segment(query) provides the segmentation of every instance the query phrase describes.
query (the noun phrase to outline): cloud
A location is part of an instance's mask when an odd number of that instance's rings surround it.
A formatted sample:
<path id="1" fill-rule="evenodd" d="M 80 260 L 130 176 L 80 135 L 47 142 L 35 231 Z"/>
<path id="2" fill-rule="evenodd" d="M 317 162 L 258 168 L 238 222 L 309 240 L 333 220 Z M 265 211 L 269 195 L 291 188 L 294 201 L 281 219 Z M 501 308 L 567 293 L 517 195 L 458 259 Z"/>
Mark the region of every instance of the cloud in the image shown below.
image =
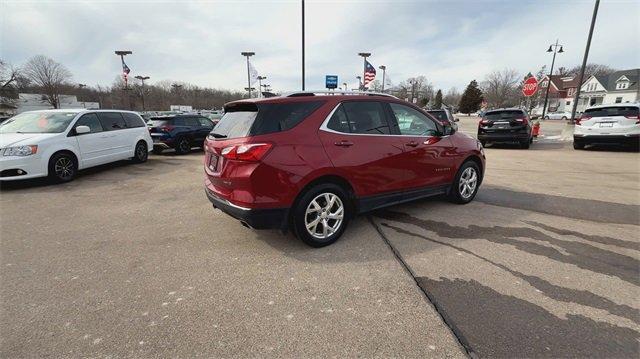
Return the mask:
<path id="1" fill-rule="evenodd" d="M 151 82 L 165 79 L 239 90 L 246 86 L 246 65 L 240 51 L 256 51 L 252 62 L 276 91 L 300 89 L 301 57 L 300 1 L 285 1 L 93 2 L 37 2 L 3 1 L 0 18 L 0 57 L 14 64 L 21 64 L 35 54 L 45 54 L 63 63 L 73 72 L 75 81 L 92 84 L 109 84 L 120 71 L 119 60 L 112 51 L 127 48 L 135 53 L 125 58 L 133 73 L 151 76 Z M 410 76 L 425 75 L 436 88 L 463 87 L 472 79 L 482 80 L 487 72 L 508 67 L 523 73 L 534 72 L 552 60 L 545 50 L 558 37 L 566 52 L 558 56 L 556 66 L 570 67 L 581 63 L 593 6 L 591 1 L 527 1 L 523 2 L 473 1 L 430 2 L 416 1 L 306 1 L 306 54 L 307 88 L 323 88 L 325 74 L 337 74 L 342 82 L 353 83 L 362 70 L 362 60 L 356 53 L 367 50 L 373 54 L 370 60 L 376 66 L 383 64 L 388 67 L 388 74 L 396 83 Z M 640 3 L 633 1 L 607 1 L 601 3 L 589 60 L 619 68 L 639 67 Z"/>

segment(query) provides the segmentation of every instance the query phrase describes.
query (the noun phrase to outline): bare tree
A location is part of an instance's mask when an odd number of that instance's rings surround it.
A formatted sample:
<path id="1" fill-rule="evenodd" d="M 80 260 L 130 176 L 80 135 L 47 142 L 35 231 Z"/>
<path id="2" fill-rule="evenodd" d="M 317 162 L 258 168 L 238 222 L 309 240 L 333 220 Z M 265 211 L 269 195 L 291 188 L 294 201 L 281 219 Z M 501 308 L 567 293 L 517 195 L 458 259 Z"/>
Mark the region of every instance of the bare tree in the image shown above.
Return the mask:
<path id="1" fill-rule="evenodd" d="M 33 84 L 42 88 L 47 102 L 55 108 L 59 108 L 60 103 L 59 99 L 62 87 L 69 82 L 72 77 L 71 72 L 63 65 L 57 62 L 52 59 L 42 55 L 38 55 L 31 58 L 23 67 L 24 76 L 30 80 Z"/>
<path id="2" fill-rule="evenodd" d="M 0 60 L 0 96 L 13 98 L 17 95 L 16 88 L 20 77 L 19 73 L 19 69 L 10 65 L 1 59 Z"/>
<path id="3" fill-rule="evenodd" d="M 588 79 L 592 75 L 598 76 L 603 75 L 607 75 L 617 71 L 617 70 L 610 67 L 606 65 L 593 63 L 588 63 L 585 68 L 585 75 L 584 80 Z M 566 74 L 575 76 L 579 75 L 581 69 L 581 65 L 577 65 L 568 70 Z"/>
<path id="4" fill-rule="evenodd" d="M 461 94 L 456 88 L 457 87 L 451 87 L 446 93 L 443 98 L 443 103 L 448 106 L 451 107 L 457 107 L 459 102 L 460 102 Z"/>
<path id="5" fill-rule="evenodd" d="M 497 108 L 508 106 L 513 106 L 517 105 L 519 101 L 518 86 L 521 79 L 517 72 L 512 69 L 504 69 L 501 71 L 494 71 L 487 75 L 484 82 L 481 85 L 484 97 L 490 107 Z"/>

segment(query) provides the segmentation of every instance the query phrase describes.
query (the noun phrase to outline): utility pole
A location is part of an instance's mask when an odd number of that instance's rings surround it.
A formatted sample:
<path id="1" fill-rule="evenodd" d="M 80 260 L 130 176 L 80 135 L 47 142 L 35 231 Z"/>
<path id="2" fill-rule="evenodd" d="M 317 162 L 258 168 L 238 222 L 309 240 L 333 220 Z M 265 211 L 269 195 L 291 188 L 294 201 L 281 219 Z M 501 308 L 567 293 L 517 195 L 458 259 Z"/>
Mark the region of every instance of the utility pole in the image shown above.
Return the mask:
<path id="1" fill-rule="evenodd" d="M 579 79 L 577 86 L 576 93 L 572 108 L 571 121 L 575 124 L 575 117 L 580 94 L 582 85 L 589 52 L 598 10 L 599 6 L 599 0 L 596 0 L 595 3 L 589 32 L 581 69 Z"/>
<path id="2" fill-rule="evenodd" d="M 558 44 L 558 39 L 557 39 L 555 44 L 551 44 L 547 52 L 553 52 L 553 56 L 550 73 L 548 77 L 548 81 L 546 91 L 544 104 L 543 108 L 542 119 L 544 119 L 546 113 L 547 107 L 548 102 L 549 90 L 551 86 L 551 77 L 553 74 L 553 70 L 555 61 L 556 53 L 563 53 L 563 45 Z M 560 51 L 557 51 L 558 47 L 560 47 Z"/>
<path id="3" fill-rule="evenodd" d="M 262 80 L 267 79 L 267 77 L 265 76 L 259 76 L 257 77 L 259 84 L 258 90 L 259 94 L 259 96 L 257 97 L 262 97 Z"/>
<path id="4" fill-rule="evenodd" d="M 366 75 L 366 68 L 367 58 L 372 55 L 370 54 L 372 53 L 362 52 L 357 54 L 362 57 L 363 57 L 364 60 L 363 65 L 363 79 L 365 79 Z M 360 89 L 363 90 L 364 90 L 364 82 L 362 82 Z"/>
<path id="5" fill-rule="evenodd" d="M 248 87 L 247 85 L 248 90 L 249 98 L 251 98 L 251 85 L 250 70 L 249 57 L 255 55 L 255 52 L 241 52 L 241 55 L 246 57 L 247 69 L 247 73 Z"/>
<path id="6" fill-rule="evenodd" d="M 144 81 L 150 79 L 150 77 L 148 76 L 143 76 L 137 75 L 139 76 L 135 76 L 135 78 L 141 80 L 142 89 L 141 94 L 142 106 L 142 110 L 145 111 L 145 103 L 144 98 L 145 86 Z"/>
<path id="7" fill-rule="evenodd" d="M 302 91 L 305 91 L 305 1 L 301 0 L 302 20 Z"/>
<path id="8" fill-rule="evenodd" d="M 384 93 L 385 87 L 385 82 L 386 66 L 384 65 L 379 66 L 379 68 L 383 71 L 382 84 L 382 88 L 381 92 Z"/>

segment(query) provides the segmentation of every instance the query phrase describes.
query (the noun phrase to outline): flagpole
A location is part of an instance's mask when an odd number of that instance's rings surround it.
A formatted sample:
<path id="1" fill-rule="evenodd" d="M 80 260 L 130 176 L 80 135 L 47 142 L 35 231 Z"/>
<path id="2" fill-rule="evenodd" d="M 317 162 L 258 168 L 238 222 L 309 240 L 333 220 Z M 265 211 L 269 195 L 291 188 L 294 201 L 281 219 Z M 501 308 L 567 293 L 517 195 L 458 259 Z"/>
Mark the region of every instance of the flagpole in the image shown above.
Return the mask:
<path id="1" fill-rule="evenodd" d="M 360 52 L 362 53 L 358 53 L 358 55 L 363 57 L 364 60 L 363 65 L 363 81 L 360 90 L 364 90 L 365 89 L 365 85 L 364 84 L 366 80 L 366 71 L 367 57 L 368 57 L 372 54 L 370 53 Z"/>
<path id="2" fill-rule="evenodd" d="M 248 85 L 247 89 L 248 89 L 249 98 L 251 98 L 251 87 L 250 68 L 249 57 L 255 55 L 255 52 L 241 52 L 241 55 L 246 57 L 247 69 L 247 75 Z"/>

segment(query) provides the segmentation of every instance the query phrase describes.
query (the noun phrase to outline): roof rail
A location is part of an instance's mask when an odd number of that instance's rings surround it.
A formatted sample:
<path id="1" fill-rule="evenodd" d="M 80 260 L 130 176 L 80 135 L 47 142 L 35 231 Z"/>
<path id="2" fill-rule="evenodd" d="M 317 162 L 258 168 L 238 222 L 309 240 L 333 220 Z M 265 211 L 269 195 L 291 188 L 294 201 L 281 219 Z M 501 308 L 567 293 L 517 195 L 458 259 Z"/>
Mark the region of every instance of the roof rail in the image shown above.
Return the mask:
<path id="1" fill-rule="evenodd" d="M 308 91 L 299 91 L 286 93 L 282 94 L 282 97 L 294 97 L 315 96 L 316 94 L 333 95 L 348 95 L 381 96 L 394 98 L 398 98 L 394 96 L 386 93 L 363 91 L 345 91 L 313 90 Z"/>

